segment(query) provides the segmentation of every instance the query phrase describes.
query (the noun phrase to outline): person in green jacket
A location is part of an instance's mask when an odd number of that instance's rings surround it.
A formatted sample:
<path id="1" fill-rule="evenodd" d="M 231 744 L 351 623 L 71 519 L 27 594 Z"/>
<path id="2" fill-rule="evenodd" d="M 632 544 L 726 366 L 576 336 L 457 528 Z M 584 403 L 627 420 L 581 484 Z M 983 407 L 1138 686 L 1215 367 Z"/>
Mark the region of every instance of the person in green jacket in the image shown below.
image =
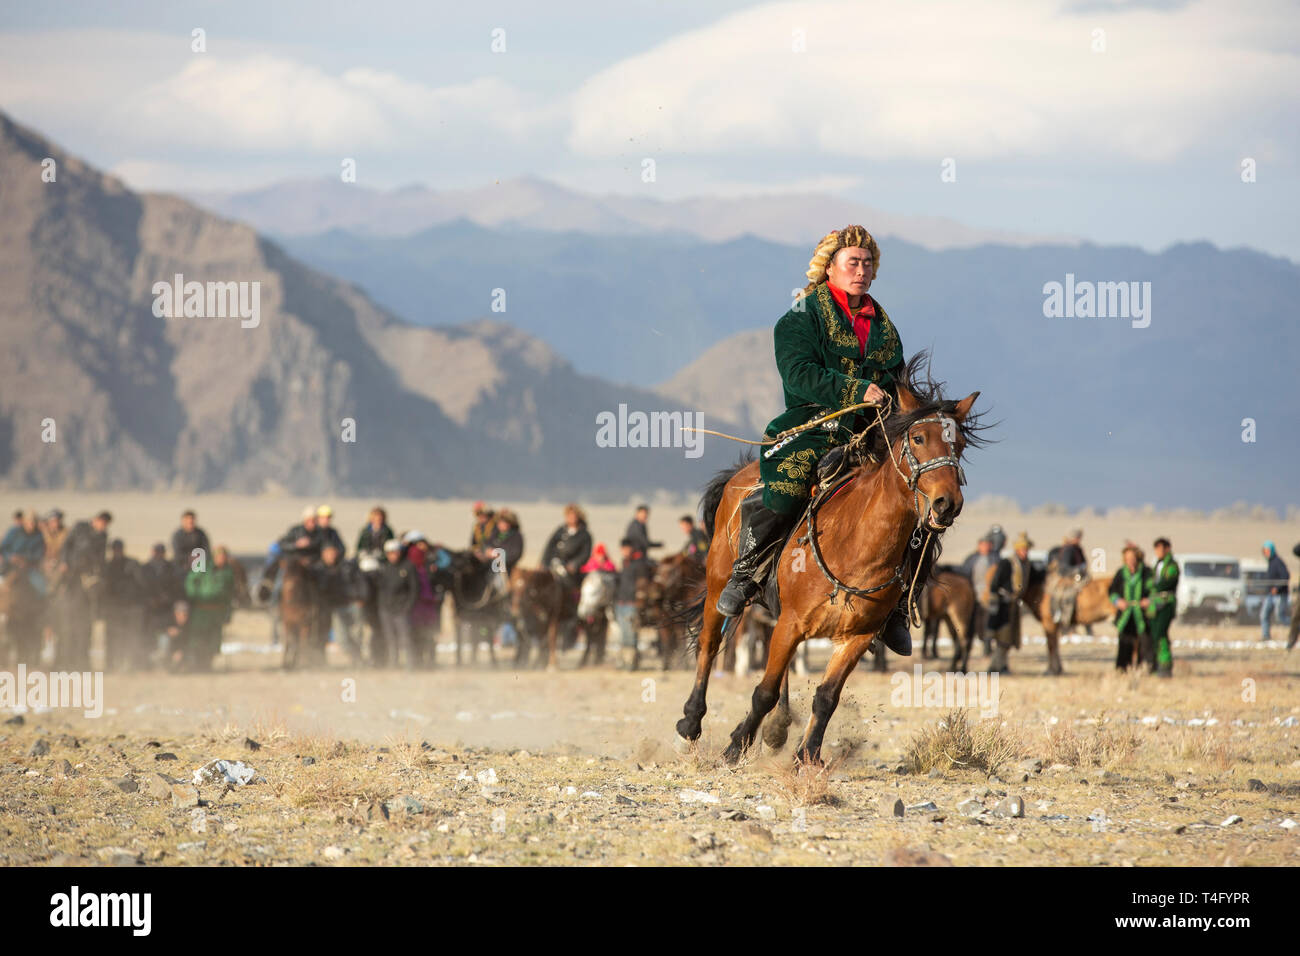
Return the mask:
<path id="1" fill-rule="evenodd" d="M 783 431 L 855 404 L 896 399 L 896 381 L 904 364 L 900 337 L 885 309 L 867 292 L 879 268 L 879 246 L 867 230 L 858 224 L 828 233 L 819 243 L 806 274 L 809 281 L 790 310 L 777 322 L 774 332 L 775 361 L 782 380 L 786 410 L 769 424 L 764 435 L 770 440 Z M 871 420 L 861 411 L 847 414 L 768 447 L 759 459 L 763 487 L 745 499 L 740 508 L 739 552 L 729 581 L 717 601 L 717 611 L 729 617 L 738 615 L 759 588 L 753 577 L 769 551 L 784 535 L 806 507 L 818 459 L 832 448 L 846 443 Z M 911 640 L 904 616 L 894 613 L 884 629 L 883 642 L 898 654 L 911 654 Z"/>
<path id="2" fill-rule="evenodd" d="M 1148 612 L 1150 629 L 1155 649 L 1155 658 L 1153 666 L 1159 676 L 1172 677 L 1172 658 L 1169 634 L 1169 627 L 1176 613 L 1176 593 L 1179 577 L 1179 568 L 1171 552 L 1171 544 L 1167 538 L 1161 537 L 1154 542 L 1153 548 L 1156 559 L 1151 575 Z"/>
<path id="3" fill-rule="evenodd" d="M 1123 552 L 1124 563 L 1113 577 L 1109 589 L 1111 603 L 1116 609 L 1115 622 L 1118 634 L 1117 668 L 1124 671 L 1132 664 L 1135 649 L 1138 664 L 1147 663 L 1154 669 L 1155 653 L 1146 613 L 1150 603 L 1150 571 L 1142 561 L 1140 550 L 1134 544 L 1127 544 Z"/>
<path id="4" fill-rule="evenodd" d="M 201 563 L 186 576 L 185 591 L 191 608 L 190 615 L 189 645 L 185 650 L 185 665 L 187 669 L 204 671 L 211 670 L 213 660 L 220 652 L 223 626 L 230 620 L 235 586 L 234 572 L 230 564 L 228 550 L 222 545 L 215 550 L 211 565 Z"/>

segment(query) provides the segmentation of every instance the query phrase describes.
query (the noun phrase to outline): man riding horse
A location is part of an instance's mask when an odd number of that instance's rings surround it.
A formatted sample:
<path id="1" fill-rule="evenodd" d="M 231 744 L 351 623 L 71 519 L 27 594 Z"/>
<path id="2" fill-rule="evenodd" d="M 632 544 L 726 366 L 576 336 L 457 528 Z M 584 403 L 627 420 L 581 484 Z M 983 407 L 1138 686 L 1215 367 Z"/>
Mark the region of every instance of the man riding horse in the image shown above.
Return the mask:
<path id="1" fill-rule="evenodd" d="M 783 382 L 786 410 L 769 424 L 764 437 L 773 439 L 782 432 L 858 403 L 896 401 L 896 379 L 905 362 L 899 334 L 883 308 L 868 292 L 879 265 L 879 247 L 863 226 L 851 225 L 826 235 L 819 243 L 806 274 L 810 281 L 792 308 L 776 323 L 774 335 L 776 363 Z M 740 508 L 740 549 L 729 581 L 716 602 L 717 611 L 727 617 L 738 616 L 759 589 L 755 577 L 769 551 L 779 544 L 805 508 L 815 477 L 817 461 L 831 449 L 845 444 L 869 423 L 863 412 L 851 412 L 769 446 L 760 459 L 761 488 L 745 498 Z M 902 608 L 891 614 L 880 639 L 899 655 L 911 655 L 911 637 Z"/>

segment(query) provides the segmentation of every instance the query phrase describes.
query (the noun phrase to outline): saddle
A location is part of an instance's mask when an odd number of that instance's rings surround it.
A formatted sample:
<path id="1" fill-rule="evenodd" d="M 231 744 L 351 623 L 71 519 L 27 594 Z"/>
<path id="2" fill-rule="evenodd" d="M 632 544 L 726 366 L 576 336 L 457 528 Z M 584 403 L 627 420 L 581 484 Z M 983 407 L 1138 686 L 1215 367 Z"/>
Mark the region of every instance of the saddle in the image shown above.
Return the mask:
<path id="1" fill-rule="evenodd" d="M 878 465 L 878 460 L 861 445 L 850 442 L 849 444 L 835 446 L 819 459 L 815 469 L 816 480 L 812 490 L 812 498 L 816 497 L 820 490 L 834 484 L 852 470 L 863 464 Z"/>
<path id="2" fill-rule="evenodd" d="M 1070 622 L 1073 618 L 1076 599 L 1089 577 L 1084 569 L 1074 569 L 1072 573 L 1060 575 L 1054 583 L 1050 596 L 1050 611 L 1055 623 Z"/>
<path id="3" fill-rule="evenodd" d="M 781 611 L 778 576 L 771 573 L 791 536 L 808 521 L 810 511 L 835 494 L 853 478 L 855 470 L 861 464 L 879 464 L 878 460 L 857 446 L 843 445 L 831 449 L 817 461 L 816 478 L 807 504 L 799 516 L 763 557 L 752 578 L 758 589 L 751 603 L 765 609 L 774 619 L 779 618 Z"/>

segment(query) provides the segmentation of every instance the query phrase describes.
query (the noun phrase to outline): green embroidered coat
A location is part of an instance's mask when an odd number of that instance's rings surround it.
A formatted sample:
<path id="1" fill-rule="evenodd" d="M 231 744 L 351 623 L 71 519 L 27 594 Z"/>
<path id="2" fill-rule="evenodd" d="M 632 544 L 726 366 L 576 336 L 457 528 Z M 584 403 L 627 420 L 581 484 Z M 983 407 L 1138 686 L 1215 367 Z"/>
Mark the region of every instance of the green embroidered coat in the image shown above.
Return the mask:
<path id="1" fill-rule="evenodd" d="M 1144 564 L 1139 564 L 1135 571 L 1130 572 L 1127 565 L 1122 565 L 1112 579 L 1109 589 L 1111 604 L 1116 605 L 1119 599 L 1124 599 L 1128 606 L 1122 610 L 1116 606 L 1115 626 L 1121 633 L 1128 623 L 1132 622 L 1138 634 L 1145 634 L 1147 629 L 1146 613 L 1140 606 L 1140 601 L 1149 596 L 1151 588 L 1150 569 Z"/>
<path id="2" fill-rule="evenodd" d="M 1176 591 L 1179 579 L 1179 569 L 1172 554 L 1167 554 L 1164 558 L 1157 561 L 1153 567 L 1149 594 L 1151 601 L 1148 616 L 1154 617 L 1156 613 L 1167 609 L 1173 611 L 1176 606 Z"/>
<path id="3" fill-rule="evenodd" d="M 839 409 L 864 401 L 868 386 L 874 383 L 893 396 L 903 356 L 899 334 L 882 306 L 872 297 L 875 312 L 865 350 L 861 350 L 851 319 L 838 306 L 824 281 L 779 320 L 774 331 L 775 360 L 783 382 L 786 410 L 769 424 L 764 436 L 771 439 L 783 431 Z M 818 459 L 831 448 L 845 443 L 867 423 L 861 413 L 848 414 L 802 434 L 768 454 L 769 445 L 760 456 L 760 472 L 764 485 L 764 506 L 785 514 L 797 512 L 806 504 Z"/>

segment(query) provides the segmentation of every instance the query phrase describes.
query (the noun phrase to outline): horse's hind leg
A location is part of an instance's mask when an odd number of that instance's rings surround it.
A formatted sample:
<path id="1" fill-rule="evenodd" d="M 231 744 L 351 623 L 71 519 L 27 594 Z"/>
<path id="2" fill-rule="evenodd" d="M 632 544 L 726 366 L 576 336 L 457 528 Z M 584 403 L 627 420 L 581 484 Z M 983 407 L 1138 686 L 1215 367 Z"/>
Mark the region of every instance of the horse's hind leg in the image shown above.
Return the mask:
<path id="1" fill-rule="evenodd" d="M 763 676 L 753 693 L 750 711 L 731 733 L 731 742 L 724 752 L 724 759 L 731 764 L 735 764 L 745 750 L 750 747 L 764 719 L 778 701 L 782 682 L 786 680 L 788 664 L 802 638 L 794 633 L 793 628 L 783 618 L 774 629 L 766 668 Z"/>
<path id="2" fill-rule="evenodd" d="M 774 751 L 778 751 L 784 747 L 788 738 L 788 730 L 792 722 L 789 694 L 789 667 L 786 672 L 781 684 L 780 693 L 776 708 L 768 717 L 763 725 L 763 738 L 764 744 Z"/>
<path id="3" fill-rule="evenodd" d="M 795 754 L 796 762 L 821 765 L 821 746 L 828 723 L 838 704 L 844 683 L 872 641 L 872 634 L 854 636 L 836 647 L 827 666 L 822 682 L 818 686 L 813 697 L 812 712 L 803 739 Z"/>
<path id="4" fill-rule="evenodd" d="M 702 731 L 702 719 L 707 710 L 706 697 L 710 674 L 722 642 L 722 631 L 727 619 L 722 616 L 712 604 L 706 603 L 699 635 L 695 679 L 692 690 L 683 708 L 684 716 L 676 724 L 677 737 L 679 749 L 698 739 Z"/>

